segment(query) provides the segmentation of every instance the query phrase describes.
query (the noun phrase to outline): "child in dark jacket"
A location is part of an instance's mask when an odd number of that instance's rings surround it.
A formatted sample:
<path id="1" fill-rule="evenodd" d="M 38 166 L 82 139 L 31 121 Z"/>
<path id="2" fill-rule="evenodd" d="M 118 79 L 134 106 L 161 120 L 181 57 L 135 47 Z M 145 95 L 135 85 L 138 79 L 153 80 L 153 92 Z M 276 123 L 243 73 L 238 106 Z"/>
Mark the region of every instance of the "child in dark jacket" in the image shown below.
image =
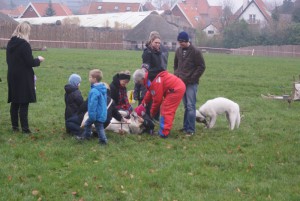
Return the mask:
<path id="1" fill-rule="evenodd" d="M 81 81 L 81 77 L 77 74 L 72 74 L 69 78 L 69 83 L 64 87 L 65 91 L 65 106 L 66 104 L 65 113 L 65 122 L 71 117 L 75 115 L 78 111 L 80 106 L 81 106 L 84 101 L 80 91 L 79 88 Z M 66 125 L 66 129 L 68 133 L 69 131 Z"/>

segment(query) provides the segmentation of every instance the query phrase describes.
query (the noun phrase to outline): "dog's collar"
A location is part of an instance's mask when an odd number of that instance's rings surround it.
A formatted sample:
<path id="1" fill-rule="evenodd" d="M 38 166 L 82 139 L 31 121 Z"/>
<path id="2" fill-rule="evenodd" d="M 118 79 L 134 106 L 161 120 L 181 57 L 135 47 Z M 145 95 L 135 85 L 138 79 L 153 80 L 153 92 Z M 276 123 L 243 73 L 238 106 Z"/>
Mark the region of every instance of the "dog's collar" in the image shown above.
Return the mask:
<path id="1" fill-rule="evenodd" d="M 206 117 L 207 116 L 203 113 L 199 111 L 202 116 L 204 116 L 205 119 Z"/>

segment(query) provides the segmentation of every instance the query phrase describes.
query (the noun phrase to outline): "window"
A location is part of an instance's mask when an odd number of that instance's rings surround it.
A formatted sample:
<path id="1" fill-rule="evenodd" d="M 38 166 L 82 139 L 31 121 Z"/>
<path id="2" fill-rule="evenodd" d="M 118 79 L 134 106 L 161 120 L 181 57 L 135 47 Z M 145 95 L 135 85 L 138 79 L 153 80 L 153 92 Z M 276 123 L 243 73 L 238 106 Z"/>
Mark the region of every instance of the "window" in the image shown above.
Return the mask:
<path id="1" fill-rule="evenodd" d="M 114 9 L 117 10 L 120 8 L 117 6 L 115 6 Z"/>
<path id="2" fill-rule="evenodd" d="M 98 6 L 98 10 L 101 10 L 102 8 L 102 6 Z"/>
<path id="3" fill-rule="evenodd" d="M 256 16 L 255 14 L 249 14 L 249 23 L 256 23 L 256 18 L 255 20 Z"/>
<path id="4" fill-rule="evenodd" d="M 212 30 L 208 30 L 208 34 L 211 35 L 215 34 L 214 33 L 214 31 Z"/>
<path id="5" fill-rule="evenodd" d="M 126 11 L 130 11 L 131 10 L 130 6 L 127 6 L 126 9 Z"/>

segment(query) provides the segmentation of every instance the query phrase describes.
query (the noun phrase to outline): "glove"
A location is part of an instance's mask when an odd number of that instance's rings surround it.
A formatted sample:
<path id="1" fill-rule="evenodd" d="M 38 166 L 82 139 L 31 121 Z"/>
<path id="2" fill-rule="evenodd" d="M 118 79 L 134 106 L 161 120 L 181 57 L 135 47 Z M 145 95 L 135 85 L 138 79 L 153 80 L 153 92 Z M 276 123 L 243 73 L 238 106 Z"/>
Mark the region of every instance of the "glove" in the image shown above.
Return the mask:
<path id="1" fill-rule="evenodd" d="M 139 106 L 135 108 L 135 112 L 136 112 L 138 116 L 142 117 L 146 112 L 146 111 L 145 107 L 141 104 Z"/>

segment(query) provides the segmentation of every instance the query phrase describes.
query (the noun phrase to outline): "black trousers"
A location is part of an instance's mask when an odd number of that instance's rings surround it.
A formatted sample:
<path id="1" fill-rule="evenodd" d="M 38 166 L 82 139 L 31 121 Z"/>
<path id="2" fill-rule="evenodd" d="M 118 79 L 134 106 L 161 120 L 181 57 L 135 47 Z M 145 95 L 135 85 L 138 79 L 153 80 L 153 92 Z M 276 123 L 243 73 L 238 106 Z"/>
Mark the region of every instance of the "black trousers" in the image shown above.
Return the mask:
<path id="1" fill-rule="evenodd" d="M 29 129 L 28 120 L 28 113 L 29 103 L 11 103 L 10 111 L 12 127 L 14 128 L 18 128 L 19 126 L 18 121 L 20 116 L 20 121 L 22 129 L 23 130 L 27 130 Z"/>

